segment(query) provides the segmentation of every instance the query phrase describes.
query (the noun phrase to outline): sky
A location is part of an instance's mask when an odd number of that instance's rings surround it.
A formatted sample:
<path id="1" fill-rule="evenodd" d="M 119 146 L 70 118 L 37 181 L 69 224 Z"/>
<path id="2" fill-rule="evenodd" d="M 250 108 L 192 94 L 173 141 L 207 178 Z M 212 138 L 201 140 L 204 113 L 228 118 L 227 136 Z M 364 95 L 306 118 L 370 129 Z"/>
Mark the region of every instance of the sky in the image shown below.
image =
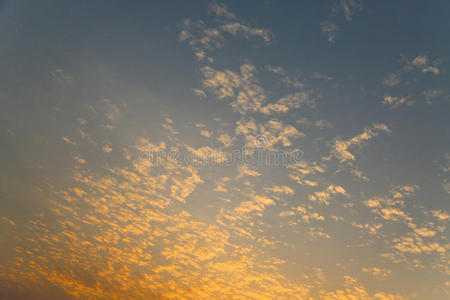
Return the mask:
<path id="1" fill-rule="evenodd" d="M 442 0 L 416 1 L 323 0 L 273 1 L 28 1 L 0 1 L 0 299 L 416 299 L 437 300 L 450 299 L 449 229 L 450 173 L 450 17 L 450 2 Z"/>

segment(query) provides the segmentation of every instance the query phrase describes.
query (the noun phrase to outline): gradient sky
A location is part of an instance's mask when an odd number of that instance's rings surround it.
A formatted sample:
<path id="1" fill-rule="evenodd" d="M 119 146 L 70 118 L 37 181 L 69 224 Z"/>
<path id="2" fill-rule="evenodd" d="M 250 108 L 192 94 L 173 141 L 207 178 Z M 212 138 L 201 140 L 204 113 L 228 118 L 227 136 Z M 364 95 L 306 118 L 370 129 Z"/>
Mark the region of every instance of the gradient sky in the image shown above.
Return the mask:
<path id="1" fill-rule="evenodd" d="M 0 299 L 450 299 L 449 229 L 450 173 L 450 2 L 442 0 L 420 1 L 329 0 L 324 1 L 28 1 L 0 1 Z M 285 162 L 248 163 L 241 156 L 276 153 L 292 159 Z"/>

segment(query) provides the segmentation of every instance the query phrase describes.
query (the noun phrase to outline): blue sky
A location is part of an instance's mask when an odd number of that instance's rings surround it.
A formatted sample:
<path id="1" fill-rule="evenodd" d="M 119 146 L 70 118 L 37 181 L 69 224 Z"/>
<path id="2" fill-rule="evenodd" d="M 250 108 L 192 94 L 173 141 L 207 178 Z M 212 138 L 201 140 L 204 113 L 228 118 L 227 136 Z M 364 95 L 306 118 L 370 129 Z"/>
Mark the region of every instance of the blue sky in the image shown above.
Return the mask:
<path id="1" fill-rule="evenodd" d="M 388 1 L 334 0 L 326 1 L 58 1 L 3 1 L 0 5 L 0 139 L 1 143 L 0 218 L 0 296 L 7 299 L 52 298 L 66 299 L 235 299 L 446 299 L 450 295 L 448 237 L 450 179 L 449 108 L 450 21 L 448 1 Z M 288 160 L 253 164 L 242 158 L 276 155 Z"/>

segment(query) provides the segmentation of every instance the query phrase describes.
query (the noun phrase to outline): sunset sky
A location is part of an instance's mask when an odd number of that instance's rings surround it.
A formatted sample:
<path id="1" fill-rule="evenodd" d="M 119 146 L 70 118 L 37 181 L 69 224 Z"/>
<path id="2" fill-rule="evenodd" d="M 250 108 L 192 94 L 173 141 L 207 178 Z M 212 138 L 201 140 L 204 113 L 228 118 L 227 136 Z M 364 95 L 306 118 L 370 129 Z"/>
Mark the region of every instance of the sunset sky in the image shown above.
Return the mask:
<path id="1" fill-rule="evenodd" d="M 169 1 L 19 1 L 0 1 L 0 299 L 312 299 L 450 300 L 449 214 L 450 200 L 450 1 L 443 0 L 417 1 L 322 0 Z"/>

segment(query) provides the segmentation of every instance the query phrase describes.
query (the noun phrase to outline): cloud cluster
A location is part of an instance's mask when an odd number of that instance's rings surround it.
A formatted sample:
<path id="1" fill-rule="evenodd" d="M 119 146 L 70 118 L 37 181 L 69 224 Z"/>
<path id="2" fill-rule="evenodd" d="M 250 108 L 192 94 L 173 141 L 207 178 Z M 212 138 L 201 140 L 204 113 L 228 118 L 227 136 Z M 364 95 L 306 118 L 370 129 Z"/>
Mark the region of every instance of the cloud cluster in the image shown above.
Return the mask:
<path id="1" fill-rule="evenodd" d="M 331 155 L 337 159 L 342 163 L 355 160 L 356 158 L 354 154 L 349 149 L 356 147 L 361 147 L 365 143 L 370 140 L 374 137 L 377 136 L 379 131 L 382 131 L 390 133 L 390 129 L 384 124 L 375 124 L 370 128 L 366 128 L 362 133 L 355 136 L 349 139 L 344 139 L 336 138 L 332 147 Z"/>

